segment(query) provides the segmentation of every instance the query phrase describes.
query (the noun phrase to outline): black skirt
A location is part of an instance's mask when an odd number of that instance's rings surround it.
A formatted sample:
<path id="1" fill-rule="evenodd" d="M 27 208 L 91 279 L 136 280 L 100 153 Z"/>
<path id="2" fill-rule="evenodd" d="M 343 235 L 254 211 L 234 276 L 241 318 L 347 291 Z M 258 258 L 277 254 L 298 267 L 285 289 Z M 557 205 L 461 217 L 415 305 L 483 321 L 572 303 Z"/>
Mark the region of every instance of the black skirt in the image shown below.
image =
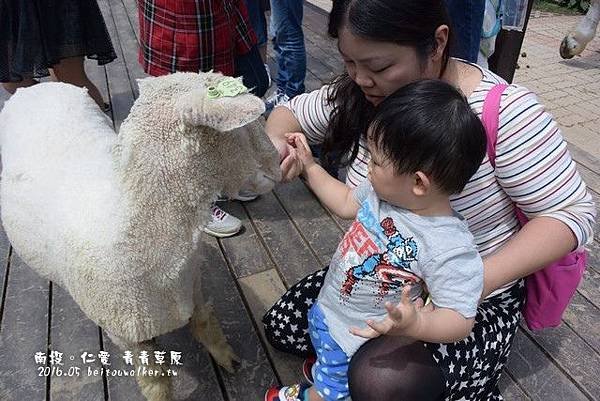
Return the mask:
<path id="1" fill-rule="evenodd" d="M 0 0 L 0 82 L 18 82 L 24 79 L 43 77 L 49 75 L 48 69 L 64 58 L 83 56 L 97 60 L 101 66 L 115 59 L 116 55 L 97 2 L 92 0 Z"/>

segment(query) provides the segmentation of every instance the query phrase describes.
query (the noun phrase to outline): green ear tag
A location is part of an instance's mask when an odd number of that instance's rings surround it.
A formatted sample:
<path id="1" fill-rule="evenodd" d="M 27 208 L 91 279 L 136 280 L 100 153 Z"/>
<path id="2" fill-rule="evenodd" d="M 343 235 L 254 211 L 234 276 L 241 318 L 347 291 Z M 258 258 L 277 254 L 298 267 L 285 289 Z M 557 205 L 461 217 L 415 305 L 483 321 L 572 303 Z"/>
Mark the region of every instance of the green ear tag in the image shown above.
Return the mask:
<path id="1" fill-rule="evenodd" d="M 211 99 L 213 99 L 221 97 L 221 93 L 220 92 L 216 87 L 212 86 L 209 86 L 207 90 L 207 97 Z"/>
<path id="2" fill-rule="evenodd" d="M 223 96 L 232 97 L 248 92 L 248 90 L 239 79 L 231 77 L 226 77 L 219 81 L 217 85 L 217 89 L 221 94 Z"/>

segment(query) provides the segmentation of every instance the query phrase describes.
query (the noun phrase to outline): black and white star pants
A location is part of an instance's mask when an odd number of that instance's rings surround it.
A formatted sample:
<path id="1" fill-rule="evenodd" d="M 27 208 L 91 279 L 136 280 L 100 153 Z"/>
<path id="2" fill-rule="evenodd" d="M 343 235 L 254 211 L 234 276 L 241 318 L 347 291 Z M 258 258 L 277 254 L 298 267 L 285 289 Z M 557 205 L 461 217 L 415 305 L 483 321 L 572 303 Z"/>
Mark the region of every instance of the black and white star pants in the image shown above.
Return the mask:
<path id="1" fill-rule="evenodd" d="M 498 387 L 498 382 L 508 357 L 512 343 L 519 325 L 520 311 L 524 302 L 524 284 L 522 279 L 509 289 L 481 303 L 478 309 L 473 330 L 469 337 L 459 342 L 446 344 L 424 343 L 425 347 L 431 351 L 434 359 L 442 371 L 446 380 L 447 401 L 473 401 L 502 400 Z M 262 318 L 267 339 L 274 347 L 282 351 L 304 357 L 315 354 L 308 333 L 308 311 L 319 294 L 327 269 L 327 267 L 306 277 L 290 288 Z"/>

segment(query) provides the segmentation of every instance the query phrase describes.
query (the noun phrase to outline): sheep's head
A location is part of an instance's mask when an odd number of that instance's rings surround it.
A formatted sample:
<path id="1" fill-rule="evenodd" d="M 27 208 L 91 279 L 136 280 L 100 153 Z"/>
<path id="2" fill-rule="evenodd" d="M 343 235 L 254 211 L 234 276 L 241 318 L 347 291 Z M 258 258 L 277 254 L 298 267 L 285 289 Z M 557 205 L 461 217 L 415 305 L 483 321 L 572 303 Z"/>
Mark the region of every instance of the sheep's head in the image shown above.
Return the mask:
<path id="1" fill-rule="evenodd" d="M 258 120 L 265 109 L 263 100 L 247 92 L 239 80 L 216 73 L 177 73 L 162 77 L 139 80 L 140 94 L 139 102 L 164 104 L 160 120 L 169 120 L 169 140 L 181 141 L 181 148 L 194 150 L 208 169 L 215 167 L 214 171 L 222 186 L 221 191 L 223 195 L 233 196 L 241 189 L 262 193 L 270 191 L 281 176 L 278 153 L 265 133 L 263 126 Z"/>

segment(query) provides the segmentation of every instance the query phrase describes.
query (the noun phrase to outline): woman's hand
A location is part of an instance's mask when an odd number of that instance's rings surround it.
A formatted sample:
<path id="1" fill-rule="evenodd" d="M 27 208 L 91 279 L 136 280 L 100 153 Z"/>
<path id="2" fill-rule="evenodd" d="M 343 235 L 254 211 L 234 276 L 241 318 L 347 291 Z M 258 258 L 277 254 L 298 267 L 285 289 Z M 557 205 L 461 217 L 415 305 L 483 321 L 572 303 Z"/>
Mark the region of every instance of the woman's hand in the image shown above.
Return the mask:
<path id="1" fill-rule="evenodd" d="M 368 327 L 364 328 L 350 327 L 350 333 L 364 338 L 374 338 L 385 335 L 403 336 L 417 338 L 421 324 L 421 314 L 426 313 L 423 309 L 423 304 L 421 299 L 414 302 L 411 301 L 409 296 L 410 290 L 410 286 L 405 286 L 402 291 L 401 301 L 397 305 L 393 305 L 389 302 L 386 302 L 385 307 L 387 311 L 387 315 L 384 319 L 377 322 L 373 320 L 367 320 Z"/>
<path id="2" fill-rule="evenodd" d="M 289 182 L 301 174 L 302 170 L 302 163 L 298 158 L 297 153 L 294 147 L 288 143 L 287 139 L 272 138 L 272 141 L 280 156 L 280 167 L 282 175 L 282 182 Z"/>

